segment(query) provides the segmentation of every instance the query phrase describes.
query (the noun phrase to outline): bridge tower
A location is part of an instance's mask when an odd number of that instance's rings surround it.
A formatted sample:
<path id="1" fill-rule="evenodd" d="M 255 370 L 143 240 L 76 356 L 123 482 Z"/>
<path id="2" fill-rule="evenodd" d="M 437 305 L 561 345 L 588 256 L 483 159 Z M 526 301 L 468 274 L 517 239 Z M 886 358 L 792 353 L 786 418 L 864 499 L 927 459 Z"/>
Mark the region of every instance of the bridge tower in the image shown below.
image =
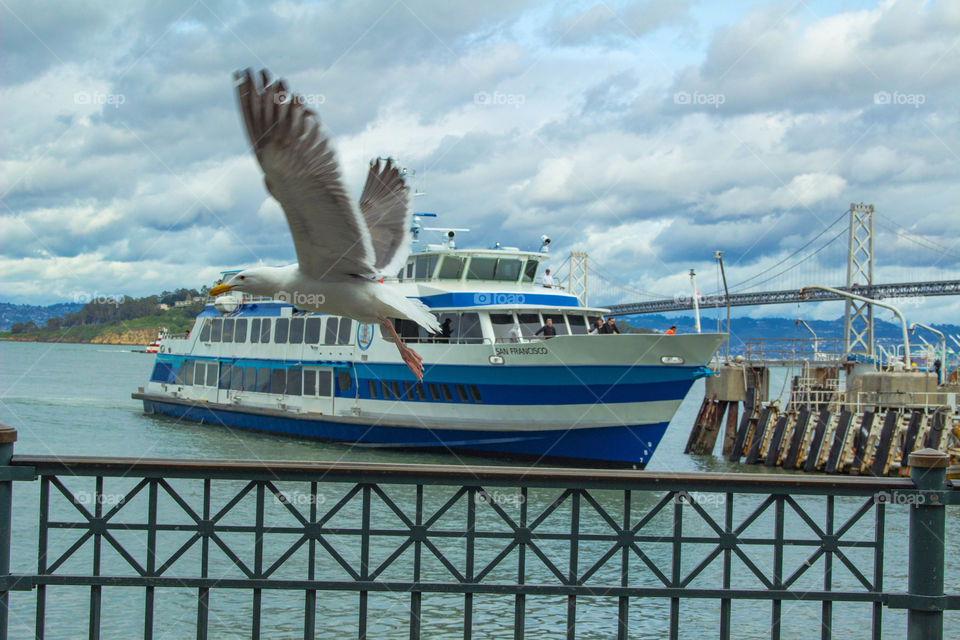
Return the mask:
<path id="1" fill-rule="evenodd" d="M 846 286 L 849 288 L 855 285 L 871 287 L 874 283 L 874 227 L 873 220 L 874 206 L 861 203 L 850 205 L 849 251 Z M 847 299 L 845 304 L 844 327 L 844 353 L 874 356 L 874 337 L 873 304 Z"/>
<path id="2" fill-rule="evenodd" d="M 587 252 L 581 251 L 571 251 L 569 259 L 569 291 L 578 297 L 582 305 L 587 305 L 588 293 L 588 256 Z"/>

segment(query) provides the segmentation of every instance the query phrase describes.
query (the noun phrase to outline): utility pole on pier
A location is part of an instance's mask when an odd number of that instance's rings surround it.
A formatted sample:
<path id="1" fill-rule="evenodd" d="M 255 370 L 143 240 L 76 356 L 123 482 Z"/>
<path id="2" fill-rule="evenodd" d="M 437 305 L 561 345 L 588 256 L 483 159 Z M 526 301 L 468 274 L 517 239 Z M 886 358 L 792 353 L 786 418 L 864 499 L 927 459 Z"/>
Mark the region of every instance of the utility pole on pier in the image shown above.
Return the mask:
<path id="1" fill-rule="evenodd" d="M 850 205 L 849 253 L 846 285 L 848 289 L 855 285 L 871 287 L 874 281 L 873 205 L 859 204 Z M 844 354 L 862 354 L 870 357 L 874 356 L 874 336 L 873 307 L 871 303 L 848 299 L 845 304 L 844 327 Z"/>

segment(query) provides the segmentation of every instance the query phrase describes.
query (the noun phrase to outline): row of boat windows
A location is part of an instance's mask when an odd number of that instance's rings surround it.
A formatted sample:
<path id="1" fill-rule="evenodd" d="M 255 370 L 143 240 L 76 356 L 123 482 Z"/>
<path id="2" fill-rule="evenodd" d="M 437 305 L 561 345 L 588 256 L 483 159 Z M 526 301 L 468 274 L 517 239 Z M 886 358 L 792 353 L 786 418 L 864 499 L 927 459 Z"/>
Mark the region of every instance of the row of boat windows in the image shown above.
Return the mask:
<path id="1" fill-rule="evenodd" d="M 525 261 L 518 258 L 484 257 L 477 256 L 467 257 L 449 255 L 441 256 L 432 254 L 415 256 L 407 263 L 405 274 L 407 279 L 415 279 L 420 280 L 433 278 L 435 273 L 438 279 L 459 280 L 465 276 L 467 280 L 478 280 L 533 283 L 536 274 L 539 261 L 533 259 Z M 399 279 L 404 279 L 404 270 L 398 274 Z"/>
<path id="2" fill-rule="evenodd" d="M 457 399 L 461 402 L 468 402 L 481 403 L 482 399 L 480 392 L 476 385 L 449 384 L 439 383 L 412 383 L 405 381 L 382 381 L 368 380 L 368 391 L 371 399 L 415 400 L 426 401 L 429 393 L 429 400 L 433 401 L 454 402 L 454 393 L 450 391 L 452 387 Z"/>
<path id="3" fill-rule="evenodd" d="M 334 391 L 333 370 L 300 367 L 280 368 L 238 365 L 229 363 L 186 361 L 174 370 L 170 363 L 157 362 L 151 380 L 157 382 L 174 383 L 181 386 L 197 386 L 230 390 L 292 396 L 331 397 Z M 402 381 L 367 380 L 370 399 L 408 400 L 482 403 L 482 397 L 477 385 L 426 383 Z M 337 377 L 337 384 L 341 391 L 349 389 L 353 380 L 348 371 L 340 370 Z"/>
<path id="4" fill-rule="evenodd" d="M 174 382 L 179 385 L 187 386 L 192 385 L 231 390 L 294 396 L 312 396 L 329 397 L 333 395 L 333 379 L 331 370 L 298 367 L 280 368 L 234 365 L 229 363 L 202 362 L 187 361 L 176 370 Z M 338 375 L 338 383 L 341 390 L 348 389 L 352 383 L 352 379 L 348 371 L 341 371 Z"/>
<path id="5" fill-rule="evenodd" d="M 266 344 L 272 342 L 278 344 L 321 344 L 328 345 L 348 345 L 352 335 L 352 319 L 329 316 L 311 317 L 294 317 L 290 318 L 206 318 L 201 328 L 200 341 L 205 342 L 238 343 L 250 342 Z"/>
<path id="6" fill-rule="evenodd" d="M 494 342 L 503 342 L 513 339 L 511 332 L 515 324 L 520 324 L 520 337 L 531 338 L 550 319 L 556 331 L 556 335 L 586 335 L 601 317 L 570 313 L 492 313 L 488 314 L 492 325 Z M 436 314 L 442 328 L 449 326 L 449 339 L 442 333 L 439 337 L 431 334 L 411 320 L 395 320 L 394 323 L 398 333 L 405 342 L 431 342 L 476 343 L 483 341 L 483 334 L 478 313 L 465 312 L 461 313 L 442 313 Z"/>

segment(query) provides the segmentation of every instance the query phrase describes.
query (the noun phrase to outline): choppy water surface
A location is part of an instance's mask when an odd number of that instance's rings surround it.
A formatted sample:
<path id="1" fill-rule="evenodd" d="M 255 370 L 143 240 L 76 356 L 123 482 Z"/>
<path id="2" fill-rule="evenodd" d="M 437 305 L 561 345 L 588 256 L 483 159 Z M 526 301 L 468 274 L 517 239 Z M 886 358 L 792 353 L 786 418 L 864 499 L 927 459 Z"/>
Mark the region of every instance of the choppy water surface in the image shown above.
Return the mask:
<path id="1" fill-rule="evenodd" d="M 394 452 L 296 440 L 194 424 L 145 414 L 129 394 L 146 381 L 154 357 L 116 346 L 0 343 L 0 422 L 18 428 L 17 453 L 146 457 L 229 458 L 463 464 L 506 464 L 501 460 L 473 456 Z M 687 457 L 681 452 L 702 396 L 702 381 L 692 389 L 648 467 L 652 470 L 758 472 L 766 468 L 745 467 L 714 457 Z M 35 571 L 39 483 L 17 483 L 14 496 L 13 571 Z M 82 587 L 50 587 L 47 598 L 47 638 L 85 637 L 90 590 Z M 142 633 L 143 589 L 115 587 L 103 590 L 103 638 L 139 637 Z M 252 600 L 249 592 L 216 589 L 211 594 L 210 638 L 241 638 L 250 636 Z M 155 638 L 193 637 L 196 621 L 195 589 L 157 589 Z M 264 638 L 302 638 L 303 592 L 274 591 L 263 593 Z M 408 638 L 410 594 L 371 593 L 368 638 Z M 317 637 L 348 637 L 356 635 L 358 596 L 322 591 L 317 598 Z M 462 637 L 463 595 L 425 594 L 422 607 L 424 638 Z M 884 587 L 906 590 L 906 507 L 887 507 Z M 474 629 L 476 638 L 512 638 L 513 596 L 476 595 L 474 599 Z M 530 596 L 526 608 L 527 638 L 564 638 L 567 602 L 563 596 Z M 617 598 L 578 599 L 577 638 L 611 638 L 616 636 Z M 665 638 L 668 626 L 668 600 L 630 601 L 630 635 L 634 638 Z M 719 603 L 690 599 L 681 604 L 681 637 L 698 638 L 719 636 Z M 307 483 L 276 483 L 302 513 L 309 514 L 312 501 L 321 514 L 349 491 L 349 485 L 321 483 L 315 495 Z M 733 607 L 733 638 L 769 638 L 770 604 L 735 600 Z M 783 603 L 783 638 L 819 637 L 820 603 Z M 834 638 L 868 638 L 870 627 L 870 605 L 834 605 Z M 948 509 L 947 591 L 960 591 L 960 508 Z M 15 592 L 11 596 L 11 638 L 32 638 L 35 595 Z M 295 535 L 270 534 L 264 544 L 263 561 L 268 567 L 299 539 Z M 302 545 L 275 573 L 276 577 L 306 578 L 308 545 Z M 372 501 L 372 520 L 376 528 L 403 530 L 406 525 L 380 500 Z M 267 496 L 265 522 L 272 527 L 296 526 L 294 518 L 280 501 Z M 255 494 L 251 493 L 233 508 L 223 523 L 248 525 L 254 522 Z M 581 532 L 610 534 L 610 528 L 593 507 L 581 504 Z M 384 536 L 372 540 L 371 567 L 380 566 L 403 540 Z M 202 482 L 172 480 L 170 484 L 198 512 L 202 503 Z M 143 491 L 118 513 L 115 522 L 143 522 L 147 495 Z M 645 543 L 644 552 L 668 577 L 672 548 L 666 543 Z M 211 503 L 217 511 L 243 487 L 243 482 L 214 482 Z M 223 541 L 252 564 L 254 546 L 251 534 L 223 534 Z M 579 549 L 581 571 L 602 557 L 611 543 L 588 540 Z M 408 549 L 381 575 L 383 580 L 408 580 L 413 556 Z M 335 536 L 330 544 L 354 566 L 361 552 L 356 536 Z M 684 545 L 683 573 L 695 568 L 714 548 L 714 544 Z M 569 501 L 537 528 L 542 533 L 569 531 Z M 900 611 L 884 611 L 884 637 L 905 638 L 905 615 Z M 487 565 L 507 544 L 500 539 L 477 542 L 477 570 Z M 169 558 L 190 536 L 166 531 L 158 536 L 159 558 Z M 105 543 L 103 572 L 133 576 L 134 570 Z M 388 486 L 385 492 L 412 518 L 415 498 L 412 487 Z M 211 553 L 209 576 L 240 577 L 239 571 L 224 554 Z M 171 574 L 196 575 L 200 545 L 195 545 L 172 566 Z M 635 554 L 631 560 L 631 585 L 662 585 Z M 519 494 L 510 489 L 490 492 L 510 518 L 519 518 Z M 546 509 L 559 492 L 531 490 L 527 506 L 531 519 Z M 686 507 L 683 525 L 684 535 L 716 536 L 701 518 Z M 563 573 L 568 569 L 569 547 L 555 540 L 540 545 Z M 477 507 L 479 530 L 507 532 L 509 528 L 491 509 Z M 624 511 L 622 494 L 593 492 L 601 507 L 617 520 Z M 191 522 L 180 507 L 160 494 L 160 522 Z M 618 584 L 620 563 L 618 554 L 590 579 L 593 584 Z M 423 578 L 450 580 L 449 571 L 430 553 L 423 554 Z M 463 567 L 464 541 L 452 538 L 436 545 L 455 566 Z M 516 581 L 515 550 L 490 574 L 489 581 Z M 119 532 L 115 537 L 139 559 L 145 557 L 142 532 Z M 50 504 L 54 518 L 77 521 L 80 514 L 54 491 Z M 466 509 L 462 499 L 435 527 L 455 530 L 464 526 Z M 433 514 L 454 492 L 441 487 L 425 492 L 424 513 Z M 70 529 L 51 532 L 50 553 L 57 556 L 78 538 Z M 784 575 L 790 575 L 814 549 L 799 546 L 786 550 Z M 719 587 L 721 559 L 715 560 L 690 586 Z M 352 503 L 327 525 L 346 528 L 359 526 L 359 508 Z M 735 497 L 734 522 L 743 521 L 764 496 Z M 58 572 L 90 572 L 90 543 Z M 823 589 L 822 558 L 793 587 Z M 740 560 L 734 561 L 734 586 L 761 588 L 758 581 Z M 661 495 L 637 494 L 631 500 L 632 521 L 655 505 Z M 722 494 L 696 496 L 704 510 L 723 523 Z M 747 551 L 758 568 L 770 576 L 774 559 L 768 546 Z M 551 580 L 550 570 L 527 551 L 528 581 Z M 107 479 L 103 495 L 118 498 L 135 486 L 133 479 Z M 786 537 L 812 538 L 801 518 L 787 511 Z M 316 578 L 343 579 L 348 574 L 329 559 L 317 563 Z M 869 578 L 873 576 L 872 555 L 853 548 L 847 556 Z M 772 512 L 758 519 L 745 534 L 765 538 L 772 530 Z M 834 560 L 834 587 L 855 587 L 853 575 Z M 854 539 L 872 539 L 874 522 L 870 515 L 847 534 Z M 864 501 L 837 498 L 837 526 Z M 78 495 L 93 495 L 93 482 L 73 477 L 64 483 Z M 960 637 L 960 613 L 946 614 L 946 637 Z M 646 527 L 665 532 L 673 515 L 669 506 Z M 823 526 L 823 500 L 803 499 L 812 516 Z M 776 371 L 770 388 L 778 392 L 788 371 Z"/>

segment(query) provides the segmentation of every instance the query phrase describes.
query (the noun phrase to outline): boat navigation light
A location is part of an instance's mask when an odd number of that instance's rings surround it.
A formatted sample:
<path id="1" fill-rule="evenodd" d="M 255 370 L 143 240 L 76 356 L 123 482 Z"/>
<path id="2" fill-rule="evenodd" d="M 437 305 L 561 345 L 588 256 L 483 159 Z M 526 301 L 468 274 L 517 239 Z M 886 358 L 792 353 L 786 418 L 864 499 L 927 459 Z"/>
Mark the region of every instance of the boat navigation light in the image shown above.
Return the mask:
<path id="1" fill-rule="evenodd" d="M 550 237 L 546 235 L 541 235 L 541 242 L 540 253 L 547 253 L 549 250 L 549 245 L 551 241 Z"/>
<path id="2" fill-rule="evenodd" d="M 455 241 L 454 239 L 456 234 L 454 230 L 449 230 L 447 233 L 447 240 L 446 244 L 448 249 L 455 249 Z"/>

